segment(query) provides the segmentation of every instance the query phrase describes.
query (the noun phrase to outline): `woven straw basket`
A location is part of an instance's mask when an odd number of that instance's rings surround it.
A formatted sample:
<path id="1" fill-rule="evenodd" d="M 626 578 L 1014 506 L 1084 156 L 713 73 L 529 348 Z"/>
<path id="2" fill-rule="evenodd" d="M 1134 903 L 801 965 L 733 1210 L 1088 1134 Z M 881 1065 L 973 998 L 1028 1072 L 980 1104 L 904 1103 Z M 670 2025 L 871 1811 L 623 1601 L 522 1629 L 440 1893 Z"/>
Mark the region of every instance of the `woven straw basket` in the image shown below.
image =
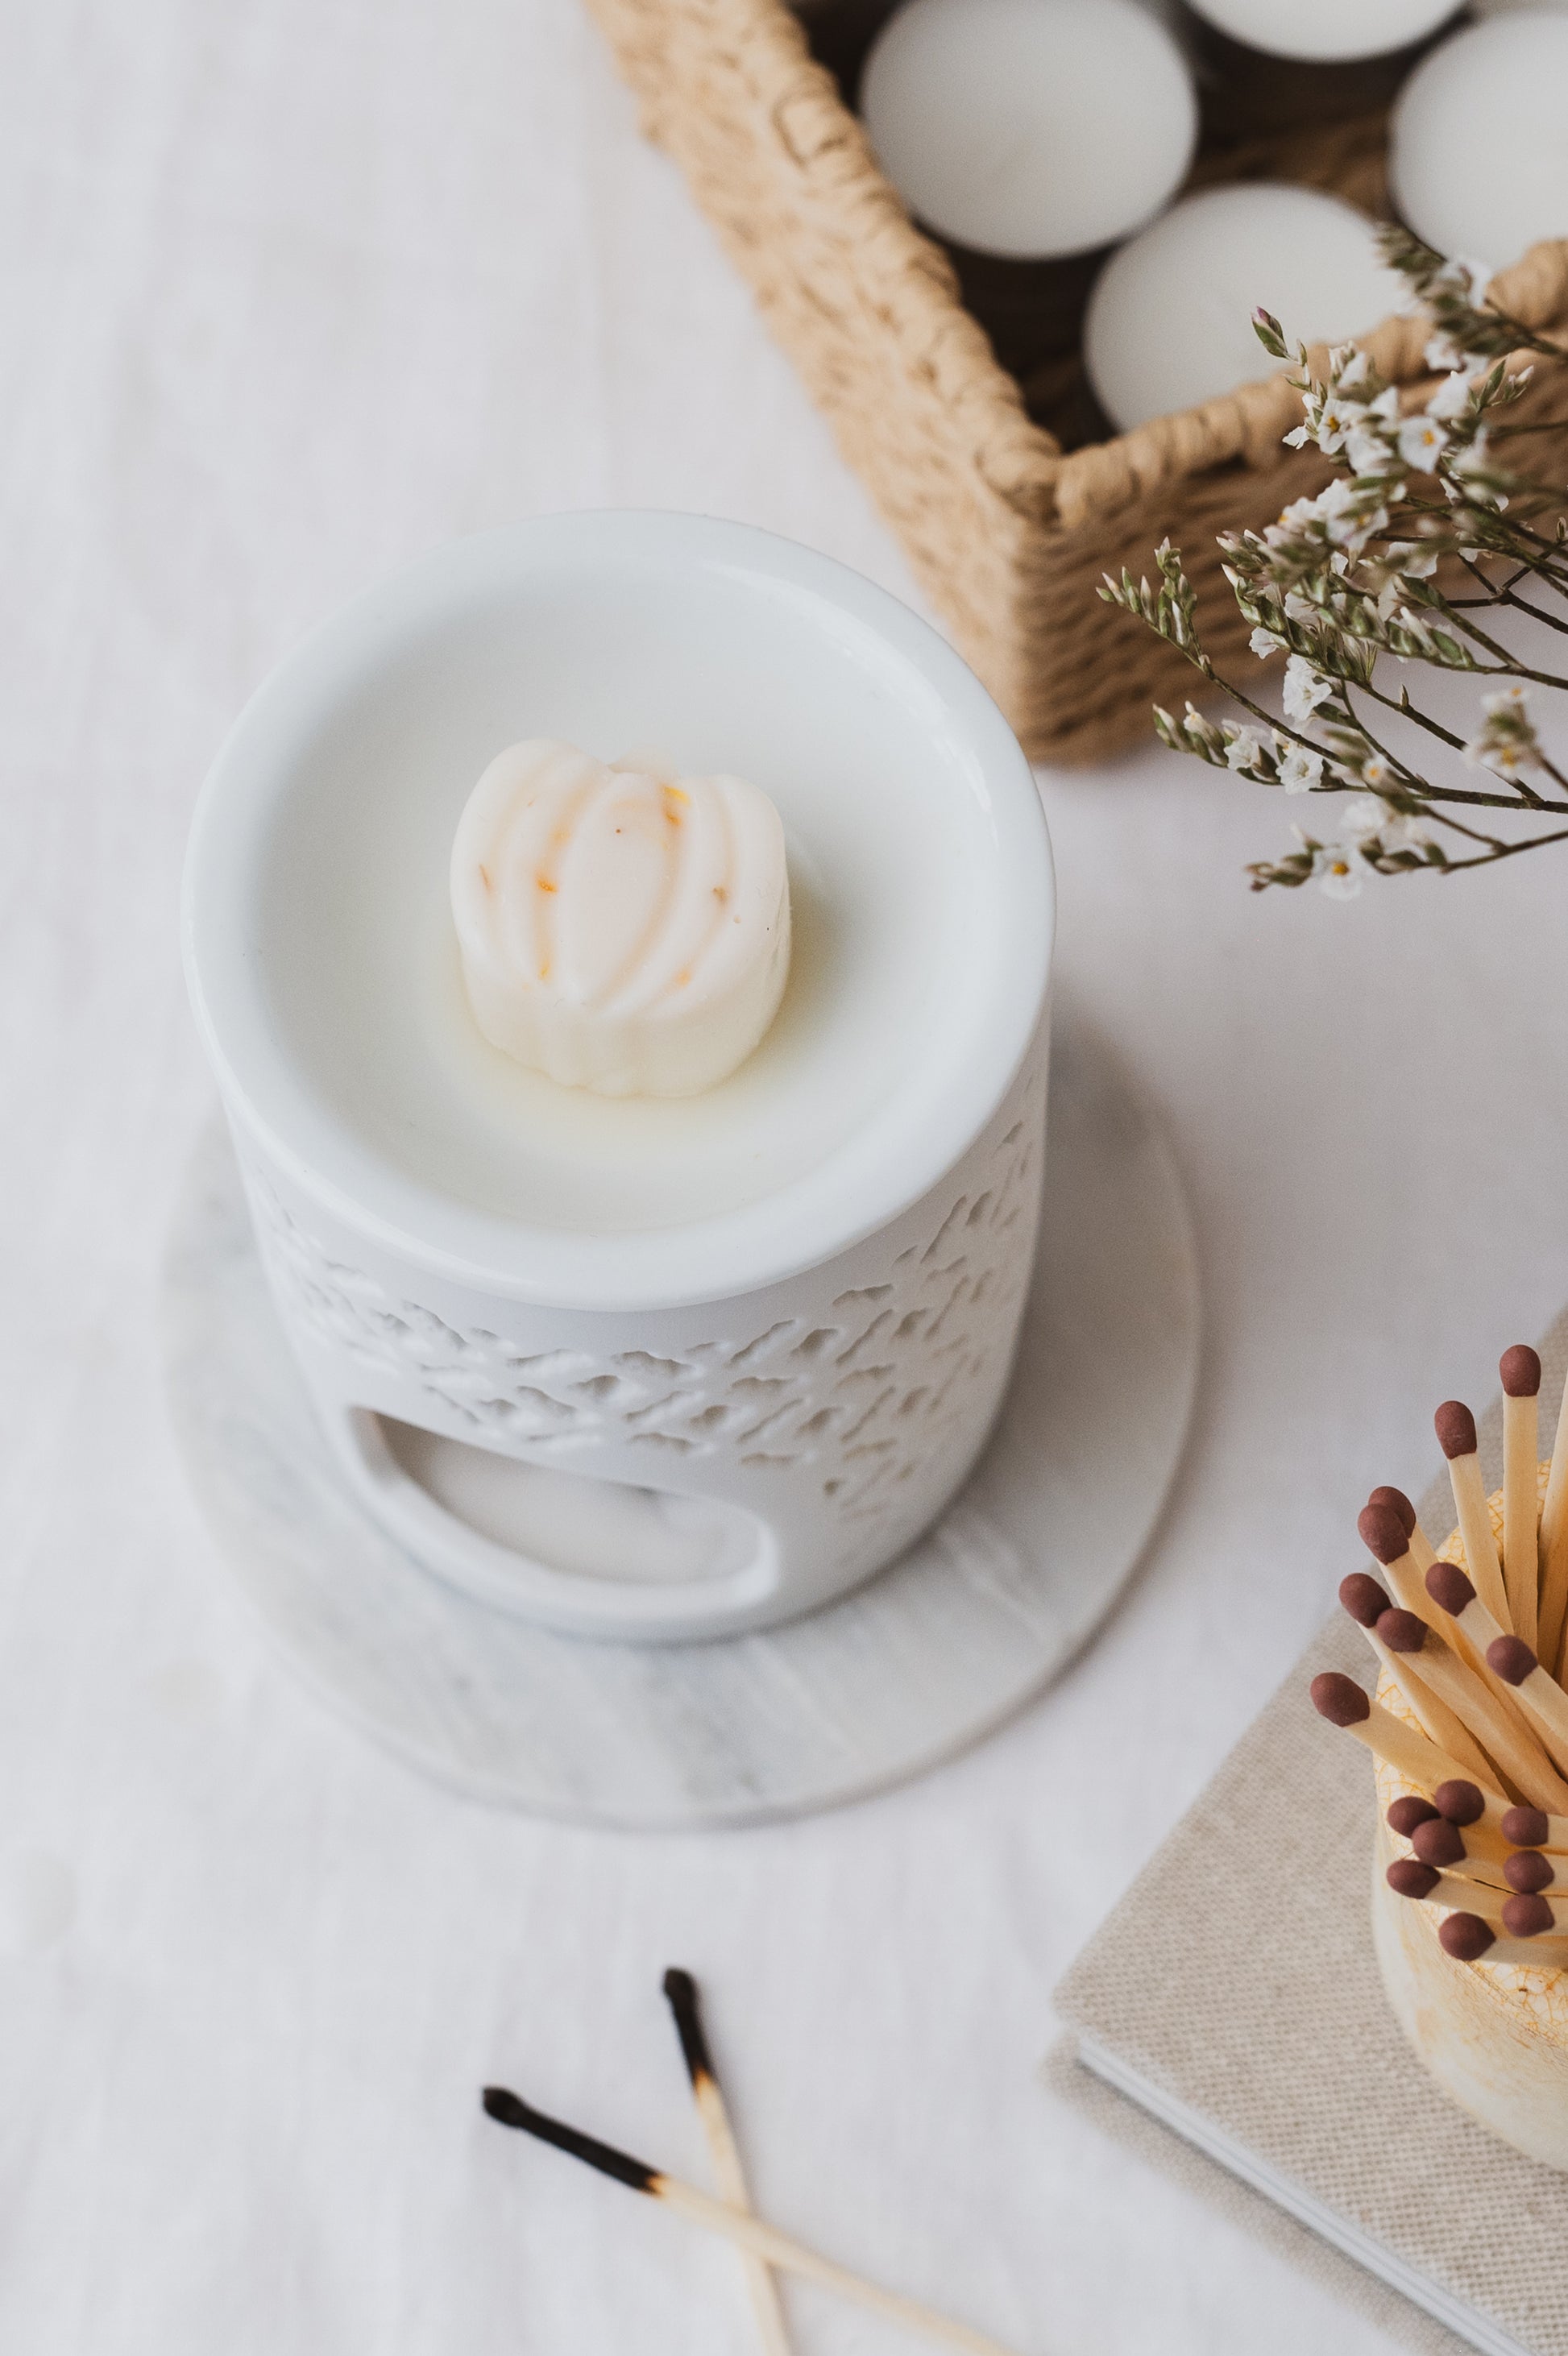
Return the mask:
<path id="1" fill-rule="evenodd" d="M 1149 732 L 1148 703 L 1187 695 L 1196 676 L 1171 650 L 1094 595 L 1102 571 L 1143 570 L 1165 533 L 1184 547 L 1215 655 L 1239 653 L 1247 635 L 1218 572 L 1217 532 L 1271 521 L 1287 501 L 1319 488 L 1329 470 L 1318 453 L 1284 451 L 1280 437 L 1300 417 L 1299 400 L 1278 376 L 1071 454 L 1029 417 L 1019 384 L 998 365 L 985 333 L 961 305 L 949 257 L 915 227 L 785 0 L 587 0 L 640 104 L 644 130 L 676 160 L 854 466 L 904 545 L 918 578 L 1033 756 L 1064 764 L 1092 762 Z M 1384 206 L 1381 123 L 1373 118 L 1203 159 L 1193 181 L 1278 177 L 1336 190 L 1375 212 Z M 1568 241 L 1540 244 L 1498 283 L 1498 301 L 1537 328 L 1568 322 Z M 1376 330 L 1367 345 L 1388 377 L 1405 383 L 1423 378 L 1424 324 L 1397 317 Z M 1548 402 L 1544 384 L 1526 402 Z"/>

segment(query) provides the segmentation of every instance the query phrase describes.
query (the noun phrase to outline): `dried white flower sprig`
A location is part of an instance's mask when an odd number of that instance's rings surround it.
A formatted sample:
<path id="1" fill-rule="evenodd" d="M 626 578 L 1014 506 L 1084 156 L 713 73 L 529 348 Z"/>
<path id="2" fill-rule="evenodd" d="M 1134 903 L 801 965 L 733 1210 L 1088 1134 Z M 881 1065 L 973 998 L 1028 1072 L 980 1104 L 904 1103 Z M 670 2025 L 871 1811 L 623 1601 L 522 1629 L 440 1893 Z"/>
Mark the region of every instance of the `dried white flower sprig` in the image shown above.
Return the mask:
<path id="1" fill-rule="evenodd" d="M 1260 310 L 1253 326 L 1272 357 L 1295 362 L 1305 419 L 1285 439 L 1339 459 L 1341 469 L 1316 498 L 1297 499 L 1265 530 L 1220 535 L 1225 573 L 1259 658 L 1284 657 L 1282 722 L 1216 670 L 1200 641 L 1193 587 L 1168 540 L 1155 552 L 1159 583 L 1107 575 L 1101 595 L 1142 620 L 1252 717 L 1245 723 L 1155 708 L 1156 729 L 1167 746 L 1292 795 L 1336 797 L 1332 825 L 1296 828 L 1297 850 L 1249 868 L 1254 889 L 1318 881 L 1332 896 L 1354 897 L 1368 873 L 1455 873 L 1568 839 L 1568 780 L 1542 750 L 1526 698 L 1530 686 L 1568 691 L 1568 678 L 1525 663 L 1496 633 L 1517 614 L 1568 636 L 1568 491 L 1505 466 L 1498 446 L 1510 437 L 1559 428 L 1561 418 L 1524 425 L 1501 417 L 1530 381 L 1531 367 L 1505 364 L 1522 350 L 1563 365 L 1568 352 L 1483 301 L 1483 274 L 1389 227 L 1380 246 L 1434 325 L 1425 358 L 1444 380 L 1418 412 L 1403 413 L 1399 391 L 1354 345 L 1331 351 L 1326 380 L 1312 376 L 1305 346 L 1289 348 L 1278 322 Z M 1488 680 L 1469 741 L 1379 679 L 1380 657 Z M 1402 715 L 1456 758 L 1455 781 L 1431 778 L 1386 742 L 1380 711 Z M 1491 811 L 1513 813 L 1528 830 L 1493 834 Z"/>

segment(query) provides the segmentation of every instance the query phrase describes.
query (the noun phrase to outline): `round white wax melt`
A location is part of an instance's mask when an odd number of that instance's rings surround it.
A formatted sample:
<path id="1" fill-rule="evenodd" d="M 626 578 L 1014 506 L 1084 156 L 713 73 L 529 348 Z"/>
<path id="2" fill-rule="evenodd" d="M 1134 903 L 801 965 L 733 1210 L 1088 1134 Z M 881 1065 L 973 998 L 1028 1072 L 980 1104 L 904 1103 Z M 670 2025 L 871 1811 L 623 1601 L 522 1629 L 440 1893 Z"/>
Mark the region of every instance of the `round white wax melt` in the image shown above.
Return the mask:
<path id="1" fill-rule="evenodd" d="M 1312 0 L 1312 5 L 1281 5 L 1281 0 L 1187 0 L 1197 16 L 1238 42 L 1272 56 L 1324 62 L 1353 60 L 1396 52 L 1422 40 L 1457 13 L 1464 0 Z"/>
<path id="2" fill-rule="evenodd" d="M 1415 233 L 1445 255 L 1480 262 L 1494 271 L 1509 264 L 1539 240 L 1568 235 L 1568 17 L 1553 9 L 1522 10 L 1469 28 L 1435 51 L 1412 74 L 1397 101 L 1391 125 L 1389 177 L 1395 209 Z"/>
<path id="3" fill-rule="evenodd" d="M 886 172 L 923 222 L 941 235 L 983 253 L 1026 259 L 1058 258 L 1091 251 L 1124 236 L 1159 210 L 1185 177 L 1196 141 L 1198 114 L 1190 75 L 1176 42 L 1149 11 L 1129 0 L 908 0 L 881 32 L 866 63 L 859 101 L 869 135 Z"/>
<path id="4" fill-rule="evenodd" d="M 1291 340 L 1339 340 L 1369 329 L 1400 307 L 1404 285 L 1377 257 L 1372 224 L 1351 206 L 1314 190 L 1269 183 L 1208 189 L 1186 199 L 1109 259 L 1096 284 L 1085 321 L 1084 360 L 1092 389 L 1107 415 L 1122 431 L 1203 402 L 1271 373 L 1273 365 L 1252 330 L 1251 315 L 1260 305 L 1278 316 Z"/>
<path id="5" fill-rule="evenodd" d="M 727 1077 L 756 1048 L 777 1012 L 789 967 L 789 904 L 782 823 L 766 794 L 734 776 L 677 778 L 666 766 L 637 755 L 608 765 L 569 744 L 542 738 L 511 745 L 488 766 L 464 809 L 451 851 L 451 897 L 468 1001 L 483 1035 L 518 1062 L 560 1083 L 610 1096 L 680 1097 L 697 1094 Z"/>

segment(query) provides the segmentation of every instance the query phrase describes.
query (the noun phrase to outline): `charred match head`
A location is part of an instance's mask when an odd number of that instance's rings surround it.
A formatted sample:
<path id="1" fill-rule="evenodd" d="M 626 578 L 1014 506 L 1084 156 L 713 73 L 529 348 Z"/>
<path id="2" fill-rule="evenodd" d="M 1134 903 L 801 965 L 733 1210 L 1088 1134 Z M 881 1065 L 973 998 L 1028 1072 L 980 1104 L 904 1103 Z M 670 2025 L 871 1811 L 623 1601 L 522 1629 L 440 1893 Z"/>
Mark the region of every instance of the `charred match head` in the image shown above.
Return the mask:
<path id="1" fill-rule="evenodd" d="M 1472 1411 L 1461 1402 L 1449 1399 L 1436 1409 L 1434 1419 L 1434 1430 L 1444 1456 L 1450 1461 L 1475 1454 L 1477 1447 L 1477 1428 Z"/>
<path id="2" fill-rule="evenodd" d="M 1459 1617 L 1475 1599 L 1476 1589 L 1465 1572 L 1453 1563 L 1440 1561 L 1433 1564 L 1427 1572 L 1424 1582 L 1429 1594 L 1441 1609 L 1455 1617 Z"/>
<path id="3" fill-rule="evenodd" d="M 640 2192 L 656 2191 L 660 2180 L 659 2172 L 635 2158 L 534 2109 L 508 2088 L 492 2085 L 483 2089 L 481 2099 L 485 2113 L 499 2124 L 528 2134 L 579 2159 L 602 2173 Z"/>
<path id="4" fill-rule="evenodd" d="M 1447 1954 L 1457 1960 L 1467 1962 L 1479 1959 L 1496 1942 L 1496 1934 L 1483 1918 L 1469 1912 L 1455 1912 L 1446 1916 L 1438 1928 L 1439 1942 Z"/>
<path id="5" fill-rule="evenodd" d="M 1364 1722 L 1369 1717 L 1371 1705 L 1367 1693 L 1348 1676 L 1336 1672 L 1324 1672 L 1313 1678 L 1309 1690 L 1314 1708 L 1332 1724 L 1343 1728 Z"/>
<path id="6" fill-rule="evenodd" d="M 1511 1398 L 1530 1398 L 1539 1395 L 1541 1378 L 1541 1359 L 1534 1349 L 1523 1344 L 1515 1344 L 1505 1351 L 1499 1362 L 1499 1375 L 1504 1394 Z"/>
<path id="7" fill-rule="evenodd" d="M 696 1984 L 690 1974 L 677 1966 L 666 1970 L 661 1987 L 673 2016 L 688 2073 L 694 2089 L 703 2081 L 717 2082 L 703 2024 Z"/>
<path id="8" fill-rule="evenodd" d="M 1377 1580 L 1368 1572 L 1353 1572 L 1341 1580 L 1337 1592 L 1342 1608 L 1362 1627 L 1372 1627 L 1390 1608 L 1390 1598 Z"/>

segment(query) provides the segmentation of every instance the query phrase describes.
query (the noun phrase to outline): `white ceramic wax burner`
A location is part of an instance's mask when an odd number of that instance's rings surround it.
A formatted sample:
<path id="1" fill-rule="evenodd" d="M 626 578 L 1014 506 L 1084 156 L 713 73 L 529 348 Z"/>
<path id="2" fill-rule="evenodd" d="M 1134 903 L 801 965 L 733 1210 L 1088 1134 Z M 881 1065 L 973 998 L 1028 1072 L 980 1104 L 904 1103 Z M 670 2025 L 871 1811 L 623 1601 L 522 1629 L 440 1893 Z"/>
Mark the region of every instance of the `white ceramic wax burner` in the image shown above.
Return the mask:
<path id="1" fill-rule="evenodd" d="M 1005 1387 L 1033 1251 L 1040 1183 L 1052 899 L 1048 853 L 1034 780 L 1009 729 L 959 657 L 898 603 L 826 559 L 741 527 L 683 517 L 596 514 L 541 519 L 442 549 L 351 605 L 308 639 L 257 694 L 216 762 L 193 827 L 184 916 L 192 999 L 222 1090 L 274 1295 L 317 1409 L 361 1501 L 418 1558 L 474 1595 L 563 1630 L 647 1641 L 769 1625 L 839 1596 L 899 1554 L 954 1495 L 987 1437 Z M 641 743 L 665 747 L 674 779 L 746 778 L 779 810 L 787 847 L 793 949 L 779 1012 L 729 1075 L 691 1095 L 616 1095 L 559 1083 L 486 1039 L 469 1007 L 448 884 L 459 818 L 498 750 L 546 737 L 604 762 Z"/>

